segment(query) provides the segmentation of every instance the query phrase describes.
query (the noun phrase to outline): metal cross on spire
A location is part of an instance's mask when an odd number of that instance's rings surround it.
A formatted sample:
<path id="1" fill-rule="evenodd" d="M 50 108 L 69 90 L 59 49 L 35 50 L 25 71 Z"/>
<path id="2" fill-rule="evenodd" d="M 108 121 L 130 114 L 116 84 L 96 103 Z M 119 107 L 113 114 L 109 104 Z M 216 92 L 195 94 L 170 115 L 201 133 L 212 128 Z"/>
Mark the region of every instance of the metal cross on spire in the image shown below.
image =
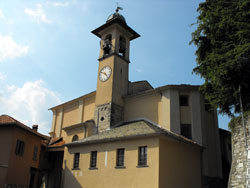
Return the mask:
<path id="1" fill-rule="evenodd" d="M 122 9 L 124 8 L 120 7 L 119 6 L 118 2 L 116 3 L 117 5 L 116 11 L 118 14 L 119 10 L 124 10 Z"/>

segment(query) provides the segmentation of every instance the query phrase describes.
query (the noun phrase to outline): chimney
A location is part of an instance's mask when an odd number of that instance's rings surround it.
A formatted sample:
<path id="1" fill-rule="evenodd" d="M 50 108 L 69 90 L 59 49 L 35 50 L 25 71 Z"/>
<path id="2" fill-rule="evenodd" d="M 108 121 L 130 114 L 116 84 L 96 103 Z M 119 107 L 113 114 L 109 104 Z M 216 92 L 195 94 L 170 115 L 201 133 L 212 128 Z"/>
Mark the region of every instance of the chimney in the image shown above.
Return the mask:
<path id="1" fill-rule="evenodd" d="M 32 129 L 37 132 L 38 128 L 38 125 L 32 125 Z"/>

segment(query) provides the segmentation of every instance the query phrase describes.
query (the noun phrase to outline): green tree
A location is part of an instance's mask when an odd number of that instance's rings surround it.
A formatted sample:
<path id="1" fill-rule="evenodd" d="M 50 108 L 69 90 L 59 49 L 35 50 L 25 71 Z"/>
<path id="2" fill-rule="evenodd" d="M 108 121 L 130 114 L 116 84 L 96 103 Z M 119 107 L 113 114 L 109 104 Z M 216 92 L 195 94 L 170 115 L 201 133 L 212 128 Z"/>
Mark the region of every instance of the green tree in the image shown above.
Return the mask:
<path id="1" fill-rule="evenodd" d="M 239 93 L 239 87 L 240 85 L 244 111 L 250 109 L 250 58 L 250 0 L 207 0 L 204 2 L 199 4 L 197 11 L 200 13 L 197 19 L 197 29 L 192 34 L 192 39 L 190 43 L 194 43 L 197 47 L 196 55 L 197 67 L 194 68 L 193 72 L 203 77 L 205 81 L 200 90 L 204 93 L 205 97 L 214 107 L 219 108 L 219 112 L 230 116 L 236 113 L 240 112 Z"/>

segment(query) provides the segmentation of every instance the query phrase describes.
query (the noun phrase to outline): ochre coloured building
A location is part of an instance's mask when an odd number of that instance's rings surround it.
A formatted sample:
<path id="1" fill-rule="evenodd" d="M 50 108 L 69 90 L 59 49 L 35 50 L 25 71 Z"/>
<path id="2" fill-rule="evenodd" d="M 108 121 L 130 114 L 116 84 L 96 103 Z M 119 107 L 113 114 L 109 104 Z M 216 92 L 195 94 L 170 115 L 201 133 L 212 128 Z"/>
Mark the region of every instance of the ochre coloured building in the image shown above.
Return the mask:
<path id="1" fill-rule="evenodd" d="M 101 39 L 100 46 L 99 66 L 97 77 L 97 89 L 93 92 L 54 107 L 50 109 L 53 113 L 53 120 L 50 134 L 57 145 L 53 146 L 52 142 L 48 150 L 55 153 L 60 168 L 54 168 L 47 177 L 47 184 L 55 187 L 74 188 L 199 188 L 210 180 L 222 178 L 222 171 L 217 114 L 205 101 L 204 97 L 199 91 L 199 86 L 187 85 L 168 85 L 154 89 L 147 81 L 130 82 L 128 77 L 130 60 L 129 58 L 130 42 L 141 36 L 128 26 L 124 17 L 117 11 L 109 17 L 104 24 L 91 32 Z"/>

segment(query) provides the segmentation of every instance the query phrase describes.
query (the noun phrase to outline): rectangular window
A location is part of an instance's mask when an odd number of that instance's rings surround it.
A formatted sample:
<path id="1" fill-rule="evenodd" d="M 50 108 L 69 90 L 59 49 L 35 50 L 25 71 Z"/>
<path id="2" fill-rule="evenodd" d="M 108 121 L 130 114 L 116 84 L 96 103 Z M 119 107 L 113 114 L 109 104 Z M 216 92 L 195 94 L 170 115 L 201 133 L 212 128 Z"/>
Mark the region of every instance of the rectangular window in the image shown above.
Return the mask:
<path id="1" fill-rule="evenodd" d="M 116 166 L 119 167 L 123 167 L 124 165 L 124 150 L 125 152 L 124 148 L 120 148 L 122 149 L 117 149 L 117 159 Z"/>
<path id="2" fill-rule="evenodd" d="M 181 135 L 182 135 L 190 139 L 192 139 L 192 133 L 191 124 L 181 124 Z"/>
<path id="3" fill-rule="evenodd" d="M 80 153 L 76 153 L 75 152 L 74 157 L 73 169 L 78 169 L 79 167 Z"/>
<path id="4" fill-rule="evenodd" d="M 91 154 L 90 158 L 91 156 L 90 161 L 90 168 L 96 168 L 97 158 L 97 151 L 93 151 L 92 150 Z"/>
<path id="5" fill-rule="evenodd" d="M 139 151 L 138 156 L 138 166 L 146 166 L 147 164 L 147 146 L 141 146 L 143 147 L 139 147 L 139 150 L 138 153 Z"/>
<path id="6" fill-rule="evenodd" d="M 189 106 L 189 99 L 188 101 L 189 97 L 185 95 L 179 97 L 180 106 Z"/>
<path id="7" fill-rule="evenodd" d="M 16 144 L 15 153 L 16 155 L 23 156 L 25 147 L 25 143 L 22 141 L 21 140 L 17 140 Z"/>
<path id="8" fill-rule="evenodd" d="M 36 146 L 34 146 L 33 155 L 33 160 L 36 161 L 37 159 L 38 151 L 38 147 Z"/>

